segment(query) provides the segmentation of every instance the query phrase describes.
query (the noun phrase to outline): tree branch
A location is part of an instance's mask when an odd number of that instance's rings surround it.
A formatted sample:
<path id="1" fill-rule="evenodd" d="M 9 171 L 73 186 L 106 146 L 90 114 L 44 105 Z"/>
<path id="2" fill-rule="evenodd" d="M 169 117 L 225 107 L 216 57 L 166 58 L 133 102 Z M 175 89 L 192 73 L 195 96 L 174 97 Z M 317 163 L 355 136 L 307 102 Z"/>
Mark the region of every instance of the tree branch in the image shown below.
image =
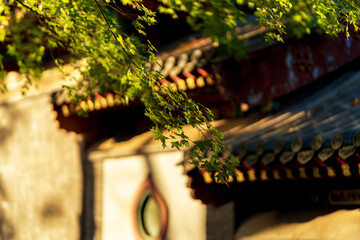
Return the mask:
<path id="1" fill-rule="evenodd" d="M 121 10 L 105 2 L 100 0 L 95 0 L 98 2 L 107 6 L 111 8 L 117 12 L 124 16 L 127 16 L 127 14 Z"/>
<path id="2" fill-rule="evenodd" d="M 113 36 L 116 42 L 121 48 L 132 63 L 136 68 L 141 69 L 134 61 L 127 51 L 126 50 L 124 46 L 117 40 L 117 38 L 105 16 L 99 5 L 97 0 L 93 0 L 96 5 L 102 16 L 102 17 L 106 23 L 107 26 L 109 30 Z"/>
<path id="3" fill-rule="evenodd" d="M 37 11 L 29 6 L 18 0 L 16 0 L 14 1 L 18 3 L 30 11 L 35 13 L 45 18 L 50 21 L 52 19 L 44 14 L 42 14 Z"/>

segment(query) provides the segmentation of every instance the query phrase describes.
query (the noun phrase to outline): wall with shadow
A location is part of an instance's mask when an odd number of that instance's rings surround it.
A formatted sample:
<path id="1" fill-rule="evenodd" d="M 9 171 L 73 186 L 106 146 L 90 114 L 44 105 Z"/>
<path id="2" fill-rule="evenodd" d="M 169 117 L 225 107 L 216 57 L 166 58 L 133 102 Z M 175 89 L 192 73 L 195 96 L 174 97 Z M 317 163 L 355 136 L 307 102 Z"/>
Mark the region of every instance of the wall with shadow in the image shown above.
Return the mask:
<path id="1" fill-rule="evenodd" d="M 0 111 L 1 120 L 0 121 L 0 144 L 4 144 L 7 138 L 11 133 L 11 128 L 10 128 L 7 126 L 9 122 L 10 122 L 15 118 L 14 113 L 8 105 L 9 104 L 3 104 Z"/>
<path id="2" fill-rule="evenodd" d="M 13 240 L 61 239 L 74 240 L 80 238 L 80 226 L 79 222 L 82 205 L 82 178 L 81 155 L 81 140 L 77 135 L 65 132 L 59 129 L 57 125 L 49 94 L 40 94 L 10 102 L 0 102 L 0 207 L 0 239 Z"/>
<path id="3" fill-rule="evenodd" d="M 11 240 L 15 238 L 15 231 L 14 226 L 10 219 L 6 216 L 5 212 L 8 206 L 7 202 L 8 200 L 7 196 L 6 191 L 3 185 L 3 180 L 0 174 L 0 239 L 3 240 Z"/>
<path id="4" fill-rule="evenodd" d="M 250 217 L 237 229 L 236 240 L 251 240 L 262 239 L 281 240 L 286 239 L 290 240 L 321 239 L 340 239 L 355 240 L 359 239 L 360 232 L 360 228 L 359 224 L 360 220 L 360 213 L 359 209 L 350 210 L 340 209 L 342 210 L 320 209 L 307 209 L 309 210 L 289 211 L 271 211 L 257 214 Z"/>

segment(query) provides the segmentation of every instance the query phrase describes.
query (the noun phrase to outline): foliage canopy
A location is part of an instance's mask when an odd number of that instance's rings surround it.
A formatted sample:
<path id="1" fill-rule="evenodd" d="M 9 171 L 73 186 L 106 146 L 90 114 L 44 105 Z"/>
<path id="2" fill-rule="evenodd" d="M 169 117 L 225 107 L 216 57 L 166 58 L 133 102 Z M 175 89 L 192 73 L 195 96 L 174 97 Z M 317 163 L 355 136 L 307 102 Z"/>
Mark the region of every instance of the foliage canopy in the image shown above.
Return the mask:
<path id="1" fill-rule="evenodd" d="M 219 157 L 224 146 L 222 134 L 211 126 L 212 114 L 209 110 L 189 99 L 183 91 L 174 92 L 159 83 L 160 73 L 153 71 L 145 71 L 145 63 L 154 62 L 156 50 L 150 42 L 146 41 L 147 27 L 157 23 L 157 13 L 170 14 L 174 19 L 185 14 L 187 22 L 195 31 L 202 31 L 204 35 L 211 37 L 215 43 L 224 45 L 236 57 L 244 55 L 244 44 L 237 34 L 237 25 L 246 22 L 246 16 L 251 12 L 257 17 L 257 21 L 268 29 L 266 39 L 270 41 L 282 41 L 285 34 L 301 37 L 312 32 L 325 33 L 334 36 L 343 31 L 347 34 L 350 24 L 358 31 L 360 14 L 360 2 L 356 0 L 223 0 L 159 0 L 160 4 L 156 12 L 147 7 L 150 1 L 130 0 L 4 0 L 0 4 L 0 52 L 0 91 L 6 92 L 6 84 L 4 80 L 7 69 L 3 65 L 10 61 L 15 61 L 20 71 L 28 80 L 24 85 L 24 91 L 32 84 L 44 68 L 46 53 L 53 55 L 52 59 L 60 68 L 64 61 L 55 54 L 60 48 L 71 56 L 67 61 L 74 62 L 82 58 L 87 63 L 80 70 L 85 79 L 76 87 L 67 87 L 74 102 L 86 98 L 96 92 L 114 91 L 122 96 L 121 100 L 123 104 L 140 97 L 146 108 L 146 114 L 154 123 L 153 131 L 156 138 L 164 144 L 168 138 L 172 147 L 178 148 L 194 145 L 193 157 L 200 159 L 195 164 L 210 171 L 221 171 L 217 176 L 221 182 L 230 174 L 234 175 L 234 166 L 239 163 L 235 157 L 224 160 Z M 209 133 L 212 137 L 202 141 L 193 141 L 186 136 L 181 126 L 188 123 L 203 133 Z M 80 95 L 77 89 L 86 89 Z M 169 132 L 165 136 L 164 131 Z"/>

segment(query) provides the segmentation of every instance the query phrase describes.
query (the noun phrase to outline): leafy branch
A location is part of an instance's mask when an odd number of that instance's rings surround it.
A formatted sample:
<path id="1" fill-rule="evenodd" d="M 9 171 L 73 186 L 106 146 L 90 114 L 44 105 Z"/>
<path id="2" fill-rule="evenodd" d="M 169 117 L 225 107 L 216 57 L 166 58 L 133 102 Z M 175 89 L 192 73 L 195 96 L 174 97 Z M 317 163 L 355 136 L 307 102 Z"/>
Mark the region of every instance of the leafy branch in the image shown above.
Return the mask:
<path id="1" fill-rule="evenodd" d="M 139 67 L 133 60 L 131 56 L 127 53 L 126 46 L 118 41 L 119 36 L 116 36 L 96 0 L 93 0 L 102 16 L 109 30 L 112 34 L 114 39 L 131 61 L 135 68 L 130 68 L 132 74 L 131 78 L 136 79 L 140 82 L 138 88 L 142 93 L 146 109 L 145 115 L 149 117 L 155 125 L 151 130 L 155 135 L 155 139 L 161 141 L 163 147 L 167 147 L 167 141 L 170 137 L 170 147 L 175 148 L 179 150 L 183 147 L 190 147 L 189 140 L 199 154 L 195 157 L 200 163 L 204 161 L 204 154 L 201 146 L 205 143 L 206 149 L 214 152 L 212 161 L 205 164 L 198 165 L 201 167 L 221 170 L 226 173 L 226 177 L 229 174 L 225 167 L 220 167 L 219 158 L 216 158 L 224 147 L 223 143 L 224 139 L 221 133 L 217 130 L 213 128 L 211 122 L 213 118 L 210 110 L 202 106 L 202 112 L 200 106 L 187 97 L 186 93 L 182 91 L 177 92 L 173 92 L 167 87 L 161 84 L 157 79 L 162 78 L 160 72 L 146 72 L 144 68 Z M 201 141 L 192 141 L 185 133 L 182 126 L 188 123 L 197 130 L 203 136 L 205 140 Z M 205 131 L 210 135 L 210 139 L 205 135 Z M 200 126 L 205 122 L 206 128 Z M 154 91 L 155 87 L 161 91 Z M 224 161 L 223 165 L 227 165 Z M 202 113 L 205 112 L 206 116 Z"/>
<path id="2" fill-rule="evenodd" d="M 6 92 L 5 77 L 7 73 L 3 63 L 11 61 L 16 63 L 20 73 L 28 77 L 24 85 L 24 90 L 34 83 L 46 64 L 45 58 L 50 53 L 58 66 L 83 59 L 84 65 L 78 68 L 83 77 L 83 81 L 79 82 L 77 87 L 67 87 L 74 102 L 84 99 L 96 93 L 115 92 L 121 96 L 120 101 L 125 104 L 132 100 L 140 98 L 146 107 L 145 113 L 154 123 L 153 131 L 157 139 L 173 148 L 192 147 L 193 163 L 212 172 L 217 171 L 221 173 L 216 176 L 222 181 L 229 175 L 235 174 L 233 170 L 238 161 L 232 156 L 223 156 L 224 142 L 223 135 L 210 124 L 213 118 L 209 110 L 191 100 L 181 91 L 175 92 L 160 83 L 161 73 L 153 71 L 146 71 L 145 64 L 150 63 L 156 64 L 155 55 L 156 50 L 151 43 L 142 40 L 146 34 L 146 27 L 156 24 L 156 13 L 147 8 L 140 0 L 71 0 L 53 1 L 47 0 L 29 1 L 0 1 L 0 42 L 4 43 L 0 49 L 0 92 Z M 201 0 L 160 0 L 159 12 L 169 14 L 176 19 L 185 14 L 188 23 L 195 29 L 212 38 L 214 44 L 226 45 L 229 53 L 239 58 L 244 56 L 245 50 L 243 39 L 237 35 L 238 27 L 245 24 L 250 14 L 254 14 L 258 23 L 268 28 L 267 41 L 282 41 L 286 34 L 298 37 L 313 33 L 324 33 L 335 36 L 344 31 L 349 38 L 351 29 L 358 31 L 360 18 L 360 1 L 352 0 L 340 0 L 336 1 L 322 0 Z M 187 124 L 191 125 L 204 137 L 204 141 L 198 141 L 187 136 L 182 126 Z M 137 14 L 131 14 L 131 22 L 136 31 L 127 30 L 130 17 L 126 11 L 121 9 L 125 6 Z M 65 50 L 70 57 L 65 61 L 62 56 L 52 54 L 60 49 Z"/>

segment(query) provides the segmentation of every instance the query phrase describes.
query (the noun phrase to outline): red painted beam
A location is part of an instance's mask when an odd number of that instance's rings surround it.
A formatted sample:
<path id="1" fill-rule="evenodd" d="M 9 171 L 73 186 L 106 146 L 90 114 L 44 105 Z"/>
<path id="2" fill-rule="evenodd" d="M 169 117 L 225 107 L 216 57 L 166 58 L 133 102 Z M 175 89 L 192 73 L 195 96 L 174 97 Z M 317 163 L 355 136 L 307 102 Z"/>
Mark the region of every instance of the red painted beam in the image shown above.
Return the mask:
<path id="1" fill-rule="evenodd" d="M 360 56 L 360 33 L 353 32 L 347 40 L 343 34 L 336 38 L 332 38 L 324 36 L 312 36 L 299 40 L 290 40 L 284 44 L 279 44 L 251 54 L 245 59 L 236 63 L 224 63 L 221 71 L 223 92 L 225 97 L 237 103 L 247 103 L 250 108 L 261 105 L 268 101 L 290 93 L 295 90 L 310 83 L 348 63 Z"/>

